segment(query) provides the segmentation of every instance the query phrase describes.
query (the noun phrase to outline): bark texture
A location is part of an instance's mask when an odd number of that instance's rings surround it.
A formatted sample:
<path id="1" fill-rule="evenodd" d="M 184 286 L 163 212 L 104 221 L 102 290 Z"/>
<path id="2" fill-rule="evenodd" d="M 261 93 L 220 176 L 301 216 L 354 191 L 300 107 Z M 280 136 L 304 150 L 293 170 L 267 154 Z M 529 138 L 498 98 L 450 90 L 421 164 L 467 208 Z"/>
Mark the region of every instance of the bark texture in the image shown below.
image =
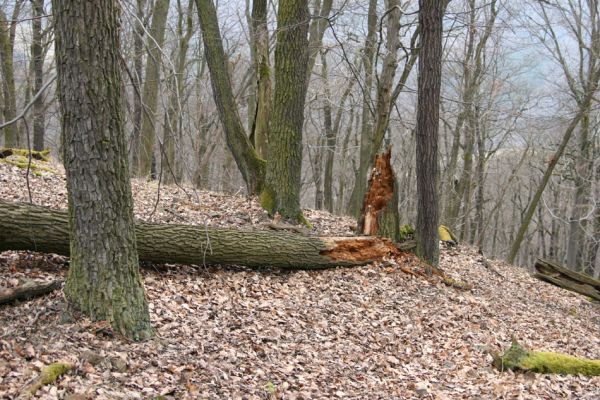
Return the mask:
<path id="1" fill-rule="evenodd" d="M 301 172 L 302 160 L 302 133 L 304 118 L 304 108 L 307 86 L 308 38 L 307 38 L 309 15 L 307 2 L 299 0 L 283 0 L 279 2 L 277 43 L 275 53 L 275 88 L 273 108 L 270 122 L 269 155 L 265 184 L 261 197 L 261 204 L 272 215 L 279 212 L 285 220 L 296 221 L 303 221 L 300 205 Z"/>
<path id="2" fill-rule="evenodd" d="M 160 263 L 244 265 L 250 267 L 260 267 L 271 266 L 294 269 L 316 269 L 367 264 L 398 252 L 393 243 L 387 240 L 374 237 L 324 237 L 306 236 L 285 232 L 263 231 L 242 231 L 230 229 L 209 228 L 204 226 L 153 224 L 137 222 L 136 227 L 137 249 L 140 260 Z M 54 210 L 22 203 L 8 203 L 0 201 L 0 251 L 11 250 L 29 250 L 70 255 L 68 217 L 67 212 Z"/>
<path id="3" fill-rule="evenodd" d="M 119 7 L 115 0 L 53 0 L 56 39 L 55 47 L 62 129 L 64 137 L 64 163 L 66 171 L 69 206 L 69 230 L 66 223 L 66 214 L 62 214 L 60 226 L 49 225 L 51 231 L 70 232 L 70 251 L 71 262 L 65 289 L 66 297 L 72 304 L 95 320 L 108 320 L 116 331 L 134 339 L 145 339 L 152 335 L 147 301 L 139 272 L 133 217 L 133 207 L 129 177 L 122 105 L 119 57 Z M 61 244 L 67 246 L 66 235 Z M 14 230 L 3 227 L 2 232 Z"/>
<path id="4" fill-rule="evenodd" d="M 252 195 L 260 193 L 264 181 L 265 161 L 260 158 L 247 137 L 238 112 L 232 89 L 228 68 L 228 62 L 224 51 L 215 7 L 212 0 L 196 0 L 197 8 L 203 39 L 205 54 L 210 73 L 213 95 L 225 133 L 227 144 L 234 158 L 238 168 L 246 184 L 248 193 Z"/>
<path id="5" fill-rule="evenodd" d="M 417 194 L 418 199 L 416 228 L 417 254 L 436 268 L 439 263 L 438 225 L 438 195 L 437 191 L 438 173 L 437 157 L 438 153 L 439 106 L 441 79 L 442 31 L 442 3 L 436 0 L 419 0 L 419 28 L 421 32 L 421 39 L 418 82 L 418 95 L 416 156 Z"/>
<path id="6" fill-rule="evenodd" d="M 141 129 L 141 145 L 139 149 L 138 161 L 139 163 L 137 172 L 138 176 L 145 177 L 150 176 L 154 151 L 154 146 L 156 139 L 156 117 L 158 105 L 158 97 L 160 78 L 160 68 L 162 57 L 162 49 L 164 41 L 166 26 L 170 0 L 157 0 L 154 7 L 152 22 L 149 33 L 147 44 L 149 51 L 143 88 L 142 100 L 146 107 L 146 112 L 142 112 Z"/>
<path id="7" fill-rule="evenodd" d="M 32 43 L 31 48 L 34 76 L 33 94 L 38 93 L 43 89 L 43 80 L 44 54 L 42 44 L 42 16 L 44 15 L 43 0 L 32 0 L 33 19 L 32 20 Z M 44 96 L 39 96 L 35 102 L 33 113 L 34 117 L 33 130 L 33 149 L 37 151 L 44 151 L 45 129 L 45 113 Z"/>

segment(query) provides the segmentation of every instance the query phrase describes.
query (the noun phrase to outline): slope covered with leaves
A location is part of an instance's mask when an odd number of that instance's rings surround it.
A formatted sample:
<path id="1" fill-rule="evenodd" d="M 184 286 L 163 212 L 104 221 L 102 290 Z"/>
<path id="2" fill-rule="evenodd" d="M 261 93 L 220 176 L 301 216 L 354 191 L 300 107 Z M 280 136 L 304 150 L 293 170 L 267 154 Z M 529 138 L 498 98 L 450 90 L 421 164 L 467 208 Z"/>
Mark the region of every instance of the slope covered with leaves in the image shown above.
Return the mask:
<path id="1" fill-rule="evenodd" d="M 40 398 L 100 399 L 171 398 L 249 399 L 282 398 L 289 399 L 344 398 L 454 399 L 491 398 L 557 399 L 562 398 L 593 399 L 600 398 L 600 378 L 503 373 L 491 369 L 489 351 L 507 348 L 512 335 L 529 347 L 600 359 L 600 307 L 583 297 L 537 281 L 521 269 L 501 262 L 490 262 L 502 277 L 489 270 L 473 250 L 463 246 L 442 252 L 442 268 L 452 277 L 471 284 L 473 289 L 464 292 L 402 271 L 422 268 L 417 259 L 407 254 L 399 259 L 358 268 L 291 272 L 266 268 L 260 272 L 232 266 L 147 265 L 142 269 L 157 337 L 145 343 L 132 343 L 113 335 L 106 324 L 67 318 L 62 292 L 20 304 L 0 307 L 0 398 L 15 398 L 23 387 L 45 365 L 61 360 L 73 362 L 77 368 L 37 392 Z M 145 220 L 238 227 L 242 229 L 267 229 L 268 219 L 256 202 L 241 197 L 168 186 L 157 191 L 156 183 L 133 181 L 136 216 Z M 63 257 L 22 252 L 0 253 L 0 286 L 16 286 L 21 278 L 54 278 L 65 274 L 68 261 Z M 59 208 L 67 207 L 64 175 L 47 172 L 29 179 L 34 203 Z M 29 201 L 23 169 L 0 164 L 0 199 L 11 201 Z M 328 235 L 350 235 L 353 220 L 306 210 L 315 232 Z"/>

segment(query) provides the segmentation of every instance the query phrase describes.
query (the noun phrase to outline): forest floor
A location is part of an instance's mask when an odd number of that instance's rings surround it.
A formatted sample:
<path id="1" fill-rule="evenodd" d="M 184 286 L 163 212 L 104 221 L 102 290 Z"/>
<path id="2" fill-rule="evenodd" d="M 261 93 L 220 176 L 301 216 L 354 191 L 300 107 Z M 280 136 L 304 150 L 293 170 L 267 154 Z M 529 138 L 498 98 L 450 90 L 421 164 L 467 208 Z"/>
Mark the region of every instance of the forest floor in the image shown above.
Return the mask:
<path id="1" fill-rule="evenodd" d="M 60 360 L 76 364 L 73 370 L 37 392 L 38 398 L 99 399 L 196 399 L 308 399 L 329 398 L 352 399 L 600 399 L 600 378 L 499 372 L 491 368 L 489 350 L 502 351 L 508 347 L 513 336 L 529 348 L 560 352 L 600 360 L 600 304 L 532 278 L 526 270 L 498 261 L 489 261 L 502 277 L 484 266 L 482 258 L 471 248 L 462 246 L 442 250 L 441 267 L 449 276 L 472 285 L 471 290 L 461 290 L 402 272 L 401 268 L 420 268 L 419 261 L 408 253 L 396 262 L 318 271 L 252 270 L 242 267 L 166 265 L 144 265 L 142 272 L 150 304 L 150 313 L 157 337 L 139 344 L 112 334 L 103 324 L 83 319 L 68 322 L 63 319 L 64 297 L 62 291 L 19 304 L 0 306 L 0 398 L 16 398 L 26 383 L 39 374 L 41 367 Z M 237 227 L 241 229 L 266 229 L 267 218 L 257 203 L 243 197 L 170 186 L 158 188 L 156 182 L 132 181 L 136 217 L 149 221 Z M 0 287 L 13 287 L 23 278 L 50 279 L 64 277 L 69 260 L 63 257 L 26 252 L 0 253 Z M 67 203 L 64 175 L 59 172 L 29 177 L 33 203 L 64 209 Z M 28 201 L 28 192 L 23 170 L 0 163 L 0 198 L 7 201 Z M 354 220 L 317 211 L 305 210 L 316 234 L 350 235 Z"/>

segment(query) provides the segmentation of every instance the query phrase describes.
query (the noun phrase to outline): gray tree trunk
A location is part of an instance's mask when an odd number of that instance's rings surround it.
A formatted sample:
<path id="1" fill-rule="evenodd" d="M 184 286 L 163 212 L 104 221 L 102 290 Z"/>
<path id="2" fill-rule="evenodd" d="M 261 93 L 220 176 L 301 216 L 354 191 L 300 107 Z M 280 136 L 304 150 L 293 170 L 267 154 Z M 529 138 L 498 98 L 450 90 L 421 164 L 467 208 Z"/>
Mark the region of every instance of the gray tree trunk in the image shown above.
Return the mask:
<path id="1" fill-rule="evenodd" d="M 416 230 L 417 254 L 434 267 L 438 267 L 439 261 L 438 228 L 438 195 L 437 191 L 438 173 L 438 152 L 439 108 L 441 81 L 442 33 L 442 21 L 443 17 L 442 6 L 438 0 L 419 0 L 419 26 L 421 30 L 421 44 L 418 81 L 417 138 L 416 150 L 417 194 L 418 200 Z"/>

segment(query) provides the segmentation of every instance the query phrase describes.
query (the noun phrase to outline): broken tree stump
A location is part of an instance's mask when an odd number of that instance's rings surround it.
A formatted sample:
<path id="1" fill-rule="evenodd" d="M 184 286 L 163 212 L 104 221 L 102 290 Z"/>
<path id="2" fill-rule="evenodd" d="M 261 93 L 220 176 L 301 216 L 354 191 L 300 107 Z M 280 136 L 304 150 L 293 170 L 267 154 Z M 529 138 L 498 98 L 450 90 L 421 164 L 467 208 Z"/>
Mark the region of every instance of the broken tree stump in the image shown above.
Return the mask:
<path id="1" fill-rule="evenodd" d="M 398 195 L 395 175 L 391 163 L 391 145 L 384 153 L 376 155 L 374 165 L 369 179 L 367 191 L 365 195 L 357 228 L 357 233 L 363 235 L 385 237 L 390 239 L 395 242 L 400 241 L 400 234 L 398 204 Z"/>
<path id="2" fill-rule="evenodd" d="M 136 226 L 136 241 L 140 261 L 146 261 L 158 263 L 244 265 L 250 267 L 263 267 L 267 266 L 294 269 L 320 269 L 341 266 L 363 265 L 399 253 L 394 244 L 389 240 L 375 237 L 322 237 L 301 235 L 280 231 L 247 231 L 192 225 L 154 224 L 137 221 Z M 23 203 L 11 203 L 0 201 L 0 251 L 11 250 L 26 250 L 69 255 L 69 233 L 67 212 L 55 210 Z"/>
<path id="3" fill-rule="evenodd" d="M 12 288 L 4 289 L 0 289 L 0 305 L 12 302 L 18 300 L 25 300 L 44 295 L 53 291 L 61 287 L 61 280 L 47 281 L 33 281 L 31 280 Z"/>
<path id="4" fill-rule="evenodd" d="M 600 280 L 591 277 L 587 275 L 576 272 L 566 268 L 552 261 L 543 259 L 538 259 L 535 264 L 535 268 L 536 272 L 534 276 L 539 279 L 560 287 L 592 298 L 596 300 L 600 301 Z"/>
<path id="5" fill-rule="evenodd" d="M 594 360 L 579 358 L 569 355 L 551 352 L 532 351 L 525 348 L 513 339 L 511 346 L 502 356 L 492 353 L 493 361 L 493 366 L 500 371 L 512 370 L 515 371 L 551 374 L 576 375 L 579 374 L 589 376 L 600 376 L 600 360 Z"/>

